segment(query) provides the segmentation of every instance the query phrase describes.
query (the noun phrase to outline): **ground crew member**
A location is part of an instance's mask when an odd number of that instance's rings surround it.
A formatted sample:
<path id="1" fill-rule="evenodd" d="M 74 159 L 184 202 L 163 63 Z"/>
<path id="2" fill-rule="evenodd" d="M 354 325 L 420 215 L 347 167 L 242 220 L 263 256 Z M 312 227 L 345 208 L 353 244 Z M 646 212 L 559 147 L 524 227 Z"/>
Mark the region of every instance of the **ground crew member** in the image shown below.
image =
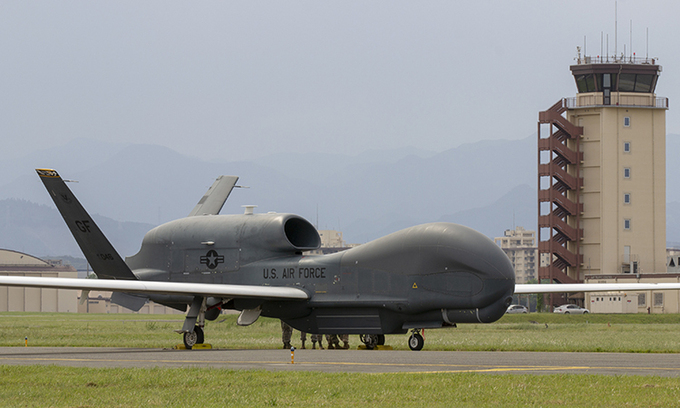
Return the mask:
<path id="1" fill-rule="evenodd" d="M 283 345 L 283 349 L 289 349 L 292 347 L 291 340 L 293 329 L 290 325 L 281 320 L 282 338 Z M 300 349 L 305 349 L 305 343 L 307 338 L 307 334 L 305 332 L 301 332 L 300 338 L 302 344 Z"/>
<path id="2" fill-rule="evenodd" d="M 334 334 L 330 335 L 326 334 L 326 339 L 328 343 L 328 349 L 349 349 L 349 334 L 341 334 L 340 339 L 345 344 L 342 346 L 340 346 L 340 342 L 338 338 L 338 335 Z"/>
<path id="3" fill-rule="evenodd" d="M 289 349 L 292 347 L 290 341 L 291 341 L 292 331 L 292 327 L 283 321 L 281 320 L 282 339 L 283 345 L 283 349 Z"/>
<path id="4" fill-rule="evenodd" d="M 324 349 L 322 345 L 323 334 L 312 334 L 311 337 L 312 345 L 312 349 L 316 349 L 316 345 L 317 341 L 319 345 L 319 349 Z"/>
<path id="5" fill-rule="evenodd" d="M 347 334 L 341 334 L 340 336 L 339 334 L 339 339 L 344 343 L 342 348 L 345 349 L 349 349 L 349 335 Z"/>

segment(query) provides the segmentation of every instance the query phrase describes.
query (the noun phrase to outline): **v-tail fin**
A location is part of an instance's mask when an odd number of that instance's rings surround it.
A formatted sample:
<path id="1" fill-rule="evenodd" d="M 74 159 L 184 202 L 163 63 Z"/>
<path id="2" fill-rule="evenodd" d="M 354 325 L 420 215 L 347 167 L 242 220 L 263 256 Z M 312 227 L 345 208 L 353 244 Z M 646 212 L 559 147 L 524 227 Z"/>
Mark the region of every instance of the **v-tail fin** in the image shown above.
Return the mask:
<path id="1" fill-rule="evenodd" d="M 119 279 L 130 280 L 137 279 L 123 259 L 114 248 L 73 194 L 56 171 L 52 169 L 36 169 L 38 174 L 75 239 L 97 276 L 101 279 Z"/>
<path id="2" fill-rule="evenodd" d="M 209 215 L 216 215 L 219 213 L 239 178 L 235 176 L 227 176 L 223 175 L 218 177 L 211 187 L 208 190 L 188 216 Z"/>

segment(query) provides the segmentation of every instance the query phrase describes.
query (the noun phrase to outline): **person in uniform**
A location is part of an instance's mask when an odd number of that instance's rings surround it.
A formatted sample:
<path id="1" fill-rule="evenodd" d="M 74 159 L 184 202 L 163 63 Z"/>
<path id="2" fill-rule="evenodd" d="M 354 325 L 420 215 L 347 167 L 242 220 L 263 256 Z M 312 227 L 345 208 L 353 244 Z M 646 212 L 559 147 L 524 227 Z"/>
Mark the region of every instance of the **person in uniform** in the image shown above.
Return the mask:
<path id="1" fill-rule="evenodd" d="M 289 349 L 292 347 L 290 342 L 291 342 L 292 331 L 293 331 L 292 327 L 286 323 L 282 320 L 281 321 L 282 339 L 283 345 L 283 349 Z"/>
<path id="2" fill-rule="evenodd" d="M 319 345 L 319 349 L 324 349 L 322 343 L 323 335 L 321 334 L 312 334 L 311 337 L 312 345 L 312 349 L 316 349 L 316 343 L 318 342 Z"/>
<path id="3" fill-rule="evenodd" d="M 341 334 L 338 340 L 338 335 L 334 334 L 328 335 L 327 333 L 326 338 L 327 343 L 328 341 L 328 349 L 349 349 L 349 334 Z M 340 339 L 344 343 L 342 347 L 340 344 Z"/>
<path id="4" fill-rule="evenodd" d="M 349 334 L 342 334 L 338 336 L 340 337 L 339 338 L 343 343 L 343 349 L 349 349 Z"/>
<path id="5" fill-rule="evenodd" d="M 293 329 L 290 325 L 281 320 L 282 339 L 283 345 L 283 349 L 289 349 L 292 347 L 291 340 Z M 307 339 L 307 335 L 305 332 L 301 332 L 300 336 L 301 344 L 301 349 L 306 349 L 305 344 Z"/>

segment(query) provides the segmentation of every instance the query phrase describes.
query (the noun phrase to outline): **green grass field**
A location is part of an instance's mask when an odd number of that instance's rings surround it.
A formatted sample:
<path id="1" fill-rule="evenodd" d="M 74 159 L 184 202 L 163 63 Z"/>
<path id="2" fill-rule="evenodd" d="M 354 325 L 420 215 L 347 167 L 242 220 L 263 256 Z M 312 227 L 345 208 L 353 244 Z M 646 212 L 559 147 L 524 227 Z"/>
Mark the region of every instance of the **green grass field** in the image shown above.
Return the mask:
<path id="1" fill-rule="evenodd" d="M 672 352 L 680 352 L 680 315 L 561 315 L 543 313 L 523 315 L 507 315 L 494 324 L 465 324 L 453 329 L 425 330 L 425 350 L 476 351 L 514 350 L 533 351 Z M 67 346 L 167 348 L 182 342 L 182 337 L 173 331 L 181 328 L 184 317 L 180 315 L 154 315 L 120 314 L 104 315 L 41 313 L 0 313 L 0 346 L 23 346 L 26 336 L 30 346 Z M 216 320 L 207 323 L 205 330 L 206 341 L 216 348 L 237 349 L 271 349 L 281 347 L 281 336 L 279 320 L 261 318 L 251 326 L 241 327 L 236 325 L 236 315 L 223 315 Z M 386 343 L 397 349 L 407 349 L 407 335 L 388 335 Z M 350 336 L 352 347 L 359 346 L 358 336 Z M 296 331 L 293 336 L 293 345 L 300 346 L 299 336 Z"/>
<path id="2" fill-rule="evenodd" d="M 47 366 L 7 366 L 0 366 L 0 406 L 17 407 L 51 406 L 58 407 L 187 406 L 346 406 L 366 405 L 399 407 L 412 405 L 474 407 L 508 406 L 613 407 L 657 407 L 680 406 L 680 379 L 641 376 L 537 375 L 444 374 L 342 374 L 307 372 L 277 372 L 189 368 L 183 369 L 99 369 Z M 484 325 L 462 325 L 455 329 L 427 330 L 425 350 L 527 350 L 649 352 L 680 352 L 680 315 L 577 315 L 530 314 L 506 316 L 496 323 Z M 28 337 L 29 346 L 103 346 L 165 348 L 180 343 L 182 337 L 172 331 L 182 326 L 183 315 L 101 315 L 22 313 L 0 313 L 0 346 L 24 347 L 24 338 Z M 279 320 L 262 318 L 250 327 L 238 327 L 235 323 L 236 315 L 224 315 L 206 326 L 206 341 L 219 348 L 277 348 L 281 346 Z M 386 342 L 396 349 L 406 349 L 407 335 L 389 335 Z M 351 336 L 352 346 L 358 346 L 358 336 Z M 292 342 L 299 347 L 299 337 L 295 332 Z"/>
<path id="3" fill-rule="evenodd" d="M 313 407 L 382 406 L 473 407 L 671 407 L 680 405 L 680 380 L 654 377 L 566 375 L 405 374 L 347 374 L 308 372 L 237 371 L 213 369 L 97 369 L 64 367 L 0 366 L 0 407 L 224 407 L 308 406 Z"/>

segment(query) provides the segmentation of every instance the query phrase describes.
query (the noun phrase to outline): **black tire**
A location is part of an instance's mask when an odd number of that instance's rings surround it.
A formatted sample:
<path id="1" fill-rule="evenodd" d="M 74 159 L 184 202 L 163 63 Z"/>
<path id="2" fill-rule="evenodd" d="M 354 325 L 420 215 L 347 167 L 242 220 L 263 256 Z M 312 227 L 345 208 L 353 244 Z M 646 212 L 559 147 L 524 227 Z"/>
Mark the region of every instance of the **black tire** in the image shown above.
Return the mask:
<path id="1" fill-rule="evenodd" d="M 588 311 L 584 311 L 583 314 L 588 314 L 589 312 Z"/>
<path id="2" fill-rule="evenodd" d="M 385 343 L 385 335 L 381 335 L 383 334 L 379 335 L 378 336 L 377 345 L 384 345 Z"/>
<path id="3" fill-rule="evenodd" d="M 566 311 L 565 310 L 564 314 L 570 314 L 570 312 Z"/>
<path id="4" fill-rule="evenodd" d="M 409 339 L 408 344 L 411 350 L 416 351 L 422 350 L 422 349 L 424 345 L 424 341 L 423 337 L 419 334 L 415 333 L 411 335 Z"/>
<path id="5" fill-rule="evenodd" d="M 197 335 L 196 345 L 197 344 L 203 344 L 204 342 L 204 333 L 203 329 L 199 326 L 195 326 L 194 331 Z"/>

